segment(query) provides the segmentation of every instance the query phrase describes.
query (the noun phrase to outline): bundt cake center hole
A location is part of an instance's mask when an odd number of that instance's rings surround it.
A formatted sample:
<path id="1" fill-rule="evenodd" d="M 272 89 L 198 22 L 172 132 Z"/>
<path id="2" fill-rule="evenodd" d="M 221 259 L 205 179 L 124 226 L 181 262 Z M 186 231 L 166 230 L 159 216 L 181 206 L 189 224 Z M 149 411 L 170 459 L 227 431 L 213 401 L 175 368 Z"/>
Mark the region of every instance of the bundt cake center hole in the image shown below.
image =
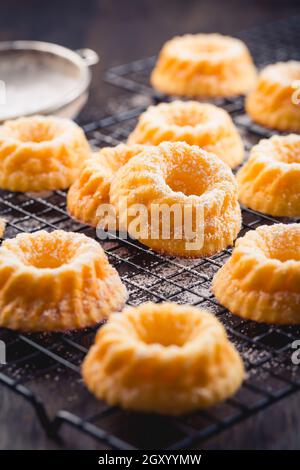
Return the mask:
<path id="1" fill-rule="evenodd" d="M 71 248 L 67 246 L 61 246 L 57 242 L 56 246 L 51 244 L 48 246 L 41 247 L 36 244 L 36 246 L 32 246 L 30 252 L 28 251 L 24 253 L 24 263 L 28 265 L 33 266 L 40 269 L 53 269 L 58 268 L 64 265 L 69 263 L 73 258 L 75 254 Z"/>
<path id="2" fill-rule="evenodd" d="M 37 256 L 31 259 L 31 264 L 35 267 L 41 269 L 49 268 L 52 269 L 58 268 L 66 263 L 67 262 L 49 254 L 47 255 Z"/>
<path id="3" fill-rule="evenodd" d="M 207 121 L 207 116 L 205 112 L 200 112 L 198 109 L 198 112 L 195 112 L 195 109 L 188 110 L 184 109 L 186 110 L 179 110 L 173 113 L 169 118 L 169 122 L 171 125 L 175 125 L 180 127 L 189 126 L 194 127 L 200 124 L 205 124 Z"/>
<path id="4" fill-rule="evenodd" d="M 270 249 L 269 256 L 271 259 L 275 259 L 282 262 L 291 261 L 300 261 L 300 244 L 299 246 L 294 248 L 292 247 L 286 247 L 281 250 L 277 249 Z"/>
<path id="5" fill-rule="evenodd" d="M 181 347 L 185 345 L 189 338 L 191 333 L 188 328 L 180 328 L 180 325 L 172 324 L 169 322 L 165 325 L 159 324 L 161 322 L 157 322 L 158 324 L 153 324 L 143 332 L 140 339 L 147 344 L 158 344 L 164 347 L 176 346 Z"/>
<path id="6" fill-rule="evenodd" d="M 199 55 L 205 54 L 209 55 L 214 54 L 219 54 L 224 52 L 225 50 L 224 45 L 218 43 L 212 42 L 211 43 L 207 42 L 196 42 L 196 43 L 190 46 L 191 47 L 191 51 Z"/>
<path id="7" fill-rule="evenodd" d="M 19 127 L 17 134 L 17 138 L 23 142 L 27 142 L 38 143 L 51 141 L 55 138 L 56 134 L 55 130 L 50 126 L 41 125 L 40 123 L 27 123 Z"/>
<path id="8" fill-rule="evenodd" d="M 271 237 L 266 237 L 265 240 L 263 250 L 268 258 L 280 261 L 280 262 L 293 261 L 300 261 L 300 238 L 299 233 L 293 233 L 283 232 Z"/>
<path id="9" fill-rule="evenodd" d="M 275 153 L 275 157 L 280 161 L 287 164 L 300 163 L 300 139 L 299 141 L 299 145 L 287 145 L 277 148 Z"/>
<path id="10" fill-rule="evenodd" d="M 200 196 L 207 190 L 208 186 L 203 178 L 199 178 L 193 171 L 185 171 L 181 168 L 174 168 L 169 174 L 166 180 L 167 185 L 175 192 L 181 192 L 187 196 L 195 195 L 196 196 Z"/>

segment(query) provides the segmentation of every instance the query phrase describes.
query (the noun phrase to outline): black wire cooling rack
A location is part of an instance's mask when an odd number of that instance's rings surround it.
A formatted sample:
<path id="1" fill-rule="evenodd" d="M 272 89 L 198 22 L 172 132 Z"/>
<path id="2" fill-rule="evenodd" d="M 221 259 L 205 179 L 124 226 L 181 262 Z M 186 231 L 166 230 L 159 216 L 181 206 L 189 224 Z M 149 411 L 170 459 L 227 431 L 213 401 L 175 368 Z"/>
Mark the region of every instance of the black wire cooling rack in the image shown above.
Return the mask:
<path id="1" fill-rule="evenodd" d="M 80 433 L 80 440 L 84 435 L 97 439 L 99 447 L 110 449 L 180 449 L 194 447 L 213 435 L 241 421 L 286 396 L 300 389 L 300 367 L 292 364 L 292 342 L 300 338 L 300 327 L 279 327 L 247 321 L 232 315 L 217 302 L 210 290 L 212 277 L 230 255 L 231 248 L 211 257 L 202 259 L 182 259 L 156 254 L 133 240 L 116 239 L 100 241 L 111 262 L 117 269 L 130 294 L 129 305 L 136 305 L 149 300 L 156 302 L 168 300 L 180 303 L 188 303 L 210 309 L 225 325 L 229 336 L 242 355 L 247 371 L 247 379 L 236 395 L 224 403 L 204 412 L 198 412 L 176 418 L 131 413 L 110 407 L 92 397 L 83 385 L 80 374 L 80 365 L 93 340 L 96 328 L 73 333 L 41 334 L 23 334 L 0 329 L 0 339 L 7 345 L 7 364 L 0 366 L 0 383 L 21 396 L 32 405 L 41 424 L 49 436 L 58 438 L 66 427 L 69 434 L 73 428 Z M 58 228 L 83 233 L 96 239 L 95 230 L 71 220 L 67 214 L 65 192 L 58 191 L 42 195 L 23 194 L 0 191 L 0 213 L 7 221 L 6 237 L 13 237 L 22 232 L 32 232 L 42 229 L 53 230 Z M 299 18 L 251 31 L 240 36 L 246 39 L 259 65 L 276 60 L 299 59 Z M 124 140 L 135 125 L 138 116 L 145 108 L 141 107 L 127 110 L 85 125 L 84 129 L 92 145 L 99 147 L 117 144 Z M 152 58 L 115 68 L 107 73 L 107 80 L 138 94 L 148 92 L 153 102 L 166 99 L 153 92 L 148 83 L 149 72 L 154 62 Z M 248 149 L 262 137 L 269 137 L 271 132 L 251 123 L 244 113 L 242 98 L 231 100 L 218 100 L 218 104 L 229 111 L 239 128 Z M 276 219 L 242 207 L 243 226 L 240 236 L 260 225 L 296 221 L 288 219 Z"/>

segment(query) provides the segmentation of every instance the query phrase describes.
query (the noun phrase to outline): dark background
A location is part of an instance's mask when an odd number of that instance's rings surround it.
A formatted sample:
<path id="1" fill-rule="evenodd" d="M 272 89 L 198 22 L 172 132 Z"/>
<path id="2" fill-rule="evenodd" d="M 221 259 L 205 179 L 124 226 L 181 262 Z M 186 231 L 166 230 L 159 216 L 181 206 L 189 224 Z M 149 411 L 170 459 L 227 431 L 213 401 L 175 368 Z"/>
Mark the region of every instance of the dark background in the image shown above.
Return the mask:
<path id="1" fill-rule="evenodd" d="M 174 35 L 189 32 L 219 32 L 233 35 L 239 31 L 254 26 L 300 13 L 300 0 L 257 1 L 219 0 L 200 1 L 192 0 L 86 0 L 79 1 L 63 0 L 9 0 L 0 2 L 0 40 L 32 39 L 58 43 L 74 49 L 88 47 L 97 51 L 101 57 L 101 61 L 93 70 L 92 89 L 89 102 L 82 115 L 84 121 L 102 116 L 110 110 L 113 103 L 120 99 L 120 91 L 102 83 L 102 74 L 108 67 L 155 54 L 166 40 Z M 300 394 L 291 396 L 240 425 L 235 427 L 206 443 L 203 447 L 229 449 L 249 448 L 290 449 L 300 448 L 300 422 L 299 418 Z M 57 448 L 56 444 L 46 438 L 40 428 L 32 410 L 24 401 L 5 389 L 0 388 L 0 449 L 41 448 Z"/>
<path id="2" fill-rule="evenodd" d="M 94 49 L 101 57 L 100 63 L 93 69 L 94 75 L 90 102 L 82 117 L 85 122 L 103 115 L 107 106 L 107 97 L 117 96 L 115 89 L 100 82 L 104 71 L 109 67 L 156 54 L 166 40 L 175 35 L 191 32 L 218 32 L 233 35 L 239 31 L 296 14 L 300 12 L 299 0 L 243 0 L 102 0 L 2 0 L 0 4 L 0 40 L 32 39 L 58 43 L 72 49 L 87 47 Z"/>

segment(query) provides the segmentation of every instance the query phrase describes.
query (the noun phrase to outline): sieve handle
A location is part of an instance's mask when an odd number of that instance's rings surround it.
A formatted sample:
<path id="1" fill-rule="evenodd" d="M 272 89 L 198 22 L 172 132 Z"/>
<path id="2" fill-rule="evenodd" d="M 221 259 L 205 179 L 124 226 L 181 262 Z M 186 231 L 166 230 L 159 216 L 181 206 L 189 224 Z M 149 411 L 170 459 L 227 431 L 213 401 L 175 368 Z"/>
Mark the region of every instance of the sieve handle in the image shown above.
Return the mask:
<path id="1" fill-rule="evenodd" d="M 83 49 L 78 49 L 75 51 L 81 58 L 85 63 L 87 66 L 91 66 L 97 64 L 99 61 L 99 56 L 94 50 L 87 48 L 81 48 Z"/>

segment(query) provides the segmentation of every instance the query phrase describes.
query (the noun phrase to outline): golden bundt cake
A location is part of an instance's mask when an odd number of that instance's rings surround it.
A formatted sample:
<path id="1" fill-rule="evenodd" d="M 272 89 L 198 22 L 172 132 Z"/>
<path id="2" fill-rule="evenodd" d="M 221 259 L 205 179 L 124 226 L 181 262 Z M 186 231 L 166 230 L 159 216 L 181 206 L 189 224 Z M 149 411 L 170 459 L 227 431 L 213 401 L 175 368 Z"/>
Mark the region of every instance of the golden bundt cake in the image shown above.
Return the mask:
<path id="1" fill-rule="evenodd" d="M 231 257 L 217 273 L 214 278 L 212 288 L 215 295 L 219 302 L 226 307 L 233 313 L 244 318 L 274 324 L 300 324 L 300 224 L 276 224 L 272 226 L 261 226 L 254 231 L 250 231 L 242 238 L 238 239 Z"/>
<path id="2" fill-rule="evenodd" d="M 81 128 L 70 120 L 56 117 L 33 116 L 21 118 L 5 122 L 0 128 L 0 188 L 12 191 L 37 191 L 61 189 L 69 187 L 78 175 L 83 162 L 90 153 L 89 145 Z"/>
<path id="3" fill-rule="evenodd" d="M 300 109 L 299 96 L 300 62 L 294 61 L 282 62 L 270 65 L 263 69 L 259 76 L 256 86 L 246 99 L 246 110 L 252 120 L 265 127 L 277 129 L 281 131 L 285 131 L 300 132 Z M 298 92 L 294 85 L 298 83 Z"/>
<path id="4" fill-rule="evenodd" d="M 177 305 L 173 303 L 155 304 L 150 302 L 135 308 L 126 308 L 122 314 L 112 315 L 107 323 L 98 331 L 95 342 L 84 360 L 82 371 L 85 384 L 97 398 L 106 400 L 110 405 L 119 405 L 124 408 L 139 411 L 175 415 L 214 405 L 235 393 L 242 383 L 244 376 L 244 370 L 242 361 L 234 346 L 230 342 L 222 325 L 210 312 L 187 305 Z"/>
<path id="5" fill-rule="evenodd" d="M 67 207 L 70 215 L 81 222 L 96 227 L 100 221 L 102 215 L 96 212 L 100 205 L 109 203 L 109 194 L 111 181 L 118 169 L 126 163 L 131 158 L 139 153 L 145 147 L 141 145 L 134 145 L 130 146 L 122 144 L 115 147 L 104 148 L 87 159 L 84 164 L 79 176 L 70 188 L 67 197 Z"/>
<path id="6" fill-rule="evenodd" d="M 185 102 L 179 101 L 175 101 L 170 103 L 162 103 L 156 106 L 149 107 L 140 117 L 137 126 L 128 138 L 128 143 L 132 144 L 137 143 L 141 144 L 156 145 L 164 141 L 184 141 L 190 145 L 197 145 L 210 152 L 214 153 L 232 168 L 238 165 L 242 162 L 244 154 L 244 147 L 240 136 L 229 115 L 226 111 L 211 104 L 200 103 L 193 101 Z"/>
<path id="7" fill-rule="evenodd" d="M 199 148 L 182 142 L 165 142 L 156 147 L 148 148 L 132 159 L 118 171 L 111 184 L 110 201 L 115 206 L 121 230 L 127 230 L 129 234 L 154 250 L 172 255 L 187 257 L 209 256 L 222 250 L 232 243 L 240 230 L 241 222 L 241 213 L 237 198 L 237 185 L 230 168 L 217 157 Z"/>
<path id="8" fill-rule="evenodd" d="M 269 139 L 263 140 L 252 149 L 249 160 L 247 162 L 237 174 L 239 197 L 240 202 L 254 210 L 275 216 L 283 216 L 296 217 L 300 216 L 300 135 L 291 134 L 287 136 L 274 136 Z"/>
<path id="9" fill-rule="evenodd" d="M 78 329 L 94 325 L 106 318 L 113 312 L 121 309 L 127 297 L 126 290 L 114 268 L 110 265 L 102 248 L 97 242 L 81 234 L 58 230 L 52 232 L 40 231 L 30 234 L 26 233 L 17 235 L 14 239 L 6 239 L 0 248 L 0 326 L 15 330 L 28 331 L 54 331 Z"/>
<path id="10" fill-rule="evenodd" d="M 257 76 L 256 69 L 246 45 L 238 39 L 218 34 L 199 34 L 193 35 L 189 34 L 181 37 L 176 37 L 167 42 L 163 47 L 151 76 L 151 82 L 154 88 L 160 92 L 172 95 L 178 95 L 190 97 L 227 97 L 236 95 L 245 94 L 254 86 Z"/>

